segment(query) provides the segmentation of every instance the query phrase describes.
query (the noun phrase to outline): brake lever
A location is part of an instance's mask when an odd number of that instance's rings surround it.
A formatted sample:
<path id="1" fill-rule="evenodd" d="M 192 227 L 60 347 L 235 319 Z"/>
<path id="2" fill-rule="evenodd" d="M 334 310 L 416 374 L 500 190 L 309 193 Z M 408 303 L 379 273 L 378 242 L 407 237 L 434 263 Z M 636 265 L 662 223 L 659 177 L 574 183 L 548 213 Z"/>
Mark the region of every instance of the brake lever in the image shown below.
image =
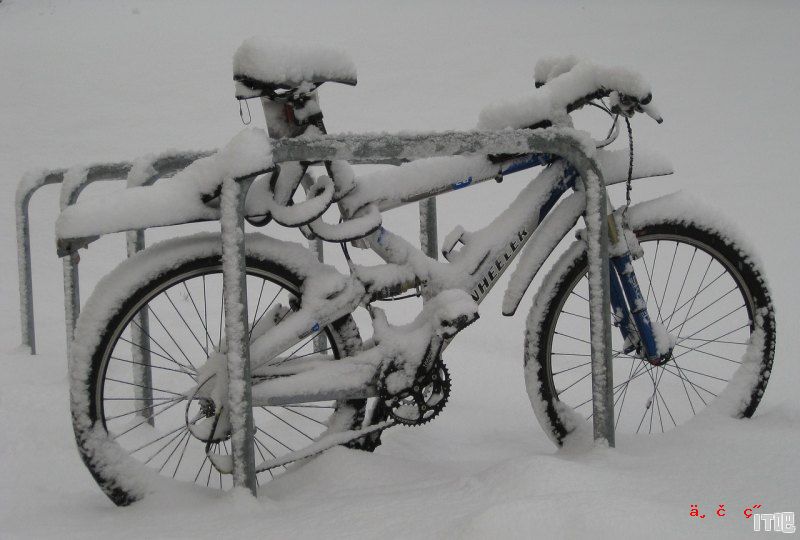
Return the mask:
<path id="1" fill-rule="evenodd" d="M 645 105 L 640 105 L 641 111 L 645 113 L 659 124 L 663 123 L 663 118 L 660 114 L 657 108 L 653 105 L 652 101 Z"/>
<path id="2" fill-rule="evenodd" d="M 640 101 L 635 98 L 621 94 L 617 91 L 613 91 L 609 96 L 610 106 L 612 112 L 628 117 L 632 116 L 634 112 L 643 112 L 649 116 L 659 124 L 663 123 L 663 118 L 656 107 L 652 104 L 652 95 L 649 95 L 644 99 Z"/>

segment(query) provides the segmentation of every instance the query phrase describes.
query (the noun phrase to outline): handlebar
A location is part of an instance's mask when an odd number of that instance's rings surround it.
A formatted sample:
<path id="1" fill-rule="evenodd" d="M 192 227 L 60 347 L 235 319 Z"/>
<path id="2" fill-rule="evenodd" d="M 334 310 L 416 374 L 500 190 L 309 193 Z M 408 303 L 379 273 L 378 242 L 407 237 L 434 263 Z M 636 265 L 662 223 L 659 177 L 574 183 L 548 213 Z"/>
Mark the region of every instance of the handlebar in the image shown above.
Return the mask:
<path id="1" fill-rule="evenodd" d="M 588 61 L 582 61 L 575 57 L 559 57 L 540 60 L 535 67 L 534 80 L 538 91 L 512 99 L 490 104 L 480 112 L 477 129 L 492 131 L 508 129 L 540 129 L 555 126 L 572 127 L 571 113 L 589 104 L 597 105 L 615 120 L 605 140 L 596 142 L 598 148 L 614 142 L 618 132 L 617 121 L 620 115 L 628 118 L 637 112 L 643 112 L 659 123 L 664 122 L 653 102 L 651 87 L 639 74 L 625 68 L 600 66 Z M 605 103 L 595 103 L 607 97 L 611 98 L 612 111 Z M 492 160 L 502 160 L 509 155 L 497 155 Z"/>

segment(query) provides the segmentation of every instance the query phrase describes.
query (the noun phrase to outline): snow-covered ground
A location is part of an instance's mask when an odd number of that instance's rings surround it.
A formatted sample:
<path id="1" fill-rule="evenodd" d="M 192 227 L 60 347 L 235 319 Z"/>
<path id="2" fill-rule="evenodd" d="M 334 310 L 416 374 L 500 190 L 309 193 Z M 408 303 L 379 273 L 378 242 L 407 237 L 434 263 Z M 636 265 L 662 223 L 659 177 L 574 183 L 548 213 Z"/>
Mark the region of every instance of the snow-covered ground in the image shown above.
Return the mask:
<path id="1" fill-rule="evenodd" d="M 0 538 L 209 538 L 231 533 L 243 538 L 615 537 L 745 537 L 754 534 L 742 510 L 760 503 L 762 512 L 800 511 L 798 362 L 800 305 L 797 203 L 800 197 L 795 158 L 800 142 L 797 96 L 800 80 L 795 54 L 800 46 L 800 6 L 795 2 L 567 2 L 230 2 L 73 2 L 5 0 L 0 5 L 0 172 L 5 203 L 0 210 L 2 324 L 0 328 L 0 464 Z M 536 423 L 524 389 L 522 367 L 524 308 L 513 320 L 500 317 L 500 290 L 481 307 L 481 320 L 465 331 L 445 355 L 454 378 L 454 394 L 442 417 L 422 428 L 393 430 L 375 455 L 337 449 L 262 489 L 260 498 L 177 489 L 149 497 L 130 508 L 116 509 L 94 484 L 76 452 L 69 419 L 60 267 L 52 240 L 58 197 L 56 188 L 43 188 L 31 204 L 38 356 L 20 353 L 13 206 L 15 183 L 30 168 L 126 159 L 166 149 L 206 149 L 222 146 L 242 127 L 231 81 L 231 58 L 239 43 L 251 34 L 332 43 L 350 52 L 359 70 L 358 87 L 323 86 L 321 100 L 330 132 L 469 129 L 486 103 L 523 94 L 533 86 L 533 65 L 542 55 L 575 54 L 639 70 L 650 81 L 665 124 L 636 118 L 635 141 L 669 154 L 678 172 L 674 177 L 636 183 L 634 201 L 684 188 L 725 211 L 758 247 L 772 290 L 778 318 L 778 343 L 774 370 L 765 399 L 752 421 L 702 417 L 679 430 L 647 439 L 619 436 L 616 450 L 556 451 Z M 440 239 L 458 223 L 471 224 L 504 208 L 520 184 L 509 181 L 468 190 L 440 200 Z M 84 293 L 125 254 L 122 238 L 115 236 L 94 244 L 83 256 L 81 286 Z M 389 227 L 416 236 L 416 210 L 412 206 L 385 215 Z M 690 518 L 691 504 L 698 504 L 706 519 Z M 281 237 L 298 238 L 272 225 L 266 231 Z M 154 230 L 148 241 L 175 233 Z M 725 517 L 714 514 L 725 503 Z"/>

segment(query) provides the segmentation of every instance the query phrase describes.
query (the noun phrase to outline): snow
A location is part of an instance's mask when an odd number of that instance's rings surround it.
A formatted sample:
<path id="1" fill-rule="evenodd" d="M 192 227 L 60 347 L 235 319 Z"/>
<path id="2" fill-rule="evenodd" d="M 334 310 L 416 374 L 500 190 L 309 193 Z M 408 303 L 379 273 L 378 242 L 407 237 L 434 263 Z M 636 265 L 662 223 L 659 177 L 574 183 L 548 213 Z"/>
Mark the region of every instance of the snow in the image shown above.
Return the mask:
<path id="1" fill-rule="evenodd" d="M 67 170 L 64 174 L 63 180 L 61 187 L 60 205 L 62 209 L 73 202 L 78 195 L 87 184 L 87 179 L 89 172 L 89 167 L 83 166 L 76 166 Z"/>
<path id="2" fill-rule="evenodd" d="M 635 149 L 632 179 L 668 175 L 674 173 L 674 168 L 670 160 L 661 153 L 637 146 Z M 596 159 L 606 185 L 611 185 L 627 181 L 629 162 L 629 152 L 627 148 L 612 150 L 598 150 Z"/>
<path id="3" fill-rule="evenodd" d="M 546 59 L 542 65 L 537 65 L 534 70 L 537 81 L 547 81 L 546 85 L 536 90 L 530 95 L 488 106 L 480 113 L 478 125 L 479 129 L 522 128 L 532 126 L 547 120 L 552 124 L 572 125 L 566 115 L 566 108 L 575 102 L 600 90 L 613 90 L 644 101 L 651 93 L 650 85 L 637 73 L 625 68 L 599 66 L 587 60 L 576 61 L 572 56 L 562 59 Z"/>
<path id="4" fill-rule="evenodd" d="M 133 180 L 134 186 L 111 196 L 87 198 L 65 209 L 60 215 L 56 225 L 58 237 L 64 239 L 85 237 L 116 232 L 219 218 L 219 209 L 204 203 L 202 197 L 214 194 L 225 178 L 243 177 L 267 169 L 272 165 L 269 140 L 264 129 L 249 128 L 240 132 L 219 152 L 208 157 L 199 159 L 172 177 L 154 186 L 136 186 L 141 181 Z M 62 207 L 85 183 L 87 168 L 76 167 L 66 171 L 62 188 Z M 137 170 L 133 170 L 134 178 L 141 175 Z"/>
<path id="5" fill-rule="evenodd" d="M 245 40 L 236 51 L 233 60 L 233 76 L 244 76 L 264 82 L 279 84 L 292 87 L 297 86 L 302 82 L 320 82 L 328 80 L 346 82 L 354 85 L 357 77 L 355 65 L 345 52 L 326 46 L 305 42 L 281 42 L 261 37 L 252 37 Z M 248 91 L 247 87 L 237 82 L 237 98 L 253 97 L 252 91 Z"/>
<path id="6" fill-rule="evenodd" d="M 800 511 L 797 447 L 800 442 L 799 366 L 794 360 L 800 344 L 800 290 L 796 285 L 800 254 L 790 239 L 797 231 L 795 207 L 800 196 L 795 162 L 800 114 L 792 105 L 800 77 L 789 56 L 798 46 L 798 4 L 790 0 L 755 4 L 726 2 L 653 4 L 617 0 L 607 3 L 379 3 L 175 4 L 130 0 L 114 3 L 4 0 L 0 5 L 0 96 L 0 156 L 7 204 L 1 212 L 0 246 L 14 254 L 12 197 L 25 170 L 133 158 L 168 148 L 213 148 L 241 130 L 238 107 L 231 96 L 230 57 L 245 36 L 256 34 L 291 40 L 302 34 L 349 51 L 362 70 L 358 88 L 323 85 L 320 98 L 328 127 L 335 132 L 470 129 L 485 102 L 532 91 L 533 63 L 544 54 L 569 53 L 636 69 L 647 75 L 666 120 L 661 127 L 643 117 L 633 119 L 635 141 L 669 155 L 677 174 L 634 183 L 634 203 L 683 188 L 687 204 L 702 198 L 723 211 L 759 252 L 776 302 L 779 335 L 773 377 L 754 419 L 743 422 L 712 413 L 668 434 L 648 440 L 618 435 L 616 449 L 555 449 L 532 416 L 521 372 L 525 316 L 500 317 L 503 281 L 481 307 L 481 319 L 460 334 L 444 354 L 454 382 L 450 403 L 438 419 L 423 428 L 392 428 L 374 455 L 336 448 L 262 489 L 258 501 L 240 492 L 217 494 L 166 484 L 126 510 L 113 507 L 89 476 L 75 449 L 68 408 L 60 269 L 53 248 L 53 227 L 58 205 L 58 188 L 42 187 L 31 203 L 38 356 L 18 354 L 17 285 L 13 278 L 0 282 L 4 311 L 1 328 L 3 385 L 0 389 L 0 460 L 9 471 L 0 484 L 0 535 L 4 538 L 213 538 L 232 535 L 265 538 L 497 538 L 753 537 L 752 524 L 741 512 L 756 503 L 771 511 Z M 491 182 L 438 199 L 440 233 L 461 225 L 474 231 L 504 209 L 530 175 L 520 172 L 499 185 Z M 123 239 L 112 236 L 80 253 L 83 296 L 124 256 Z M 414 205 L 384 214 L 384 226 L 416 242 L 417 213 Z M 108 195 L 122 187 L 105 183 L 87 188 L 81 200 Z M 270 225 L 263 231 L 300 242 L 297 232 Z M 173 230 L 148 230 L 148 244 L 177 233 Z M 3 275 L 13 276 L 15 260 L 11 254 L 2 262 Z M 705 520 L 689 518 L 689 504 L 699 504 Z M 605 135 L 606 124 L 588 119 L 593 134 Z M 710 516 L 721 502 L 729 509 L 726 519 Z M 414 307 L 393 306 L 400 316 L 414 317 Z M 611 193 L 617 207 L 625 197 L 621 185 Z M 357 262 L 373 261 L 357 250 Z"/>

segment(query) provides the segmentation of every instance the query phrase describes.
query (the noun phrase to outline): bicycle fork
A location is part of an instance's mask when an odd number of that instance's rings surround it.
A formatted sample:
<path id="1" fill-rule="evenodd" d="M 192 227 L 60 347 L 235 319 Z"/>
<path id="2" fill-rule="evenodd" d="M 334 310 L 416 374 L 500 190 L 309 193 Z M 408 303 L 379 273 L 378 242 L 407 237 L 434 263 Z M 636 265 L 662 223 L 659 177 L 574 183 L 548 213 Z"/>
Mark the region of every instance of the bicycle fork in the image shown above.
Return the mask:
<path id="1" fill-rule="evenodd" d="M 614 317 L 614 325 L 619 328 L 624 339 L 622 352 L 626 354 L 636 351 L 643 359 L 655 366 L 662 365 L 671 359 L 674 344 L 663 327 L 656 328 L 660 323 L 652 321 L 647 310 L 647 302 L 643 295 L 633 267 L 633 260 L 643 255 L 635 239 L 635 235 L 626 235 L 626 226 L 620 223 L 619 215 L 615 212 L 608 217 L 610 246 L 609 271 L 610 299 Z"/>

